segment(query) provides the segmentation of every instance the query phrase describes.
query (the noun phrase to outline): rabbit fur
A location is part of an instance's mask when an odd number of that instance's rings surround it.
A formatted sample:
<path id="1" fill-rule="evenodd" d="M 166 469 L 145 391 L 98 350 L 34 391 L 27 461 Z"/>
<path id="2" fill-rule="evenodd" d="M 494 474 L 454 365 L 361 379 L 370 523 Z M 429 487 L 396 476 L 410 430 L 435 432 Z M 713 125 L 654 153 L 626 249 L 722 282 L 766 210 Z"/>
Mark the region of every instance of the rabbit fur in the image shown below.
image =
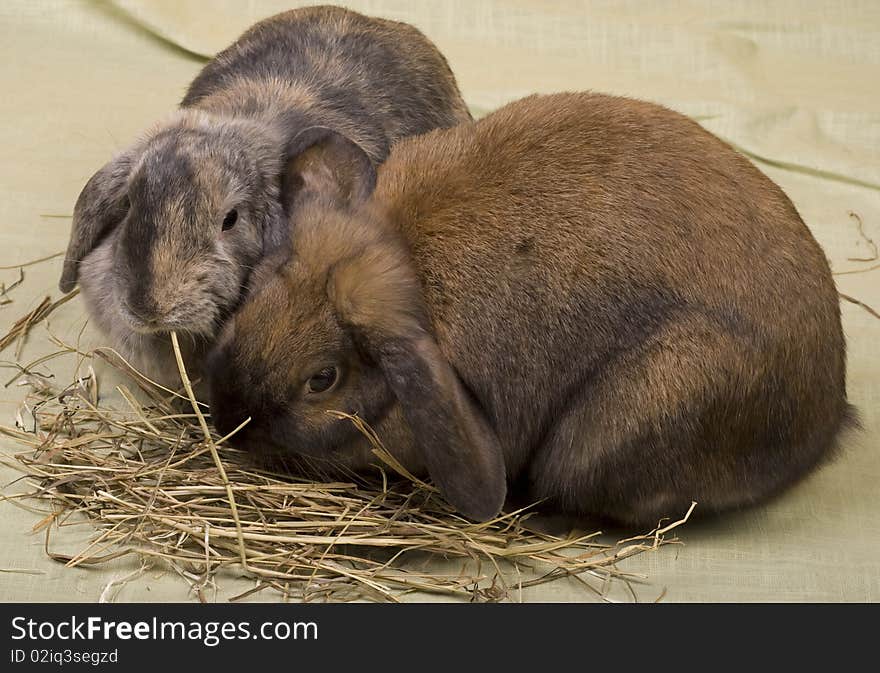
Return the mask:
<path id="1" fill-rule="evenodd" d="M 364 149 L 332 133 L 320 138 L 286 169 L 306 182 L 334 181 L 319 169 L 322 162 L 349 167 L 340 187 L 319 189 L 292 217 L 293 244 L 267 258 L 257 271 L 260 286 L 220 334 L 210 359 L 212 420 L 225 433 L 247 418 L 252 420 L 232 441 L 251 451 L 356 471 L 376 462 L 367 439 L 349 422 L 327 412 L 335 410 L 358 416 L 372 426 L 389 451 L 413 474 L 431 477 L 452 505 L 469 518 L 486 519 L 497 514 L 509 491 L 562 512 L 604 516 L 624 523 L 655 524 L 660 517 L 681 514 L 694 499 L 706 513 L 753 504 L 785 490 L 832 455 L 840 432 L 856 419 L 846 400 L 845 345 L 836 290 L 825 255 L 784 193 L 748 161 L 695 122 L 660 106 L 630 99 L 585 93 L 525 97 L 480 120 L 402 141 L 375 174 Z M 328 381 L 328 371 L 337 373 L 330 389 L 313 393 L 314 381 Z"/>

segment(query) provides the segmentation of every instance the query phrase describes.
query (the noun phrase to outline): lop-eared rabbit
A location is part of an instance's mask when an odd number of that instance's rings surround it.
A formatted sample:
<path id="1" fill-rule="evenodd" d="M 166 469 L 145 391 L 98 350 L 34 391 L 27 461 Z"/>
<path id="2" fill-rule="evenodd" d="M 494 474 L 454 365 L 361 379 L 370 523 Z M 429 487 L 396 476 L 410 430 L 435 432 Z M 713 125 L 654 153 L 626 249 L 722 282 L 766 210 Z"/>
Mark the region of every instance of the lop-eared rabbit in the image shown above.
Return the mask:
<path id="1" fill-rule="evenodd" d="M 190 86 L 178 110 L 109 162 L 88 181 L 75 206 L 71 237 L 59 286 L 67 293 L 79 282 L 89 313 L 116 349 L 163 384 L 179 383 L 167 332 L 181 331 L 189 367 L 198 375 L 202 356 L 220 326 L 248 290 L 250 272 L 263 256 L 286 241 L 287 219 L 305 196 L 301 182 L 284 179 L 283 167 L 304 148 L 294 140 L 302 130 L 317 126 L 330 128 L 361 146 L 374 164 L 384 160 L 392 144 L 401 138 L 471 120 L 446 59 L 424 35 L 411 25 L 368 17 L 333 6 L 292 10 L 257 23 L 204 67 Z"/>
<path id="2" fill-rule="evenodd" d="M 260 287 L 223 330 L 210 357 L 212 418 L 222 433 L 252 419 L 232 441 L 249 451 L 294 456 L 356 470 L 375 462 L 369 443 L 350 422 L 327 411 L 354 413 L 373 427 L 390 452 L 415 475 L 429 475 L 453 507 L 477 521 L 497 515 L 508 490 L 562 512 L 605 516 L 629 524 L 650 524 L 684 512 L 693 499 L 705 513 L 764 501 L 797 481 L 831 455 L 839 433 L 853 417 L 845 392 L 845 349 L 837 296 L 826 258 L 784 192 L 742 157 L 693 121 L 658 105 L 592 93 L 527 97 L 475 122 L 401 142 L 376 174 L 365 150 L 332 132 L 310 138 L 311 147 L 287 166 L 292 179 L 325 184 L 293 217 L 294 245 L 266 259 L 259 271 Z M 325 165 L 347 166 L 335 187 Z"/>

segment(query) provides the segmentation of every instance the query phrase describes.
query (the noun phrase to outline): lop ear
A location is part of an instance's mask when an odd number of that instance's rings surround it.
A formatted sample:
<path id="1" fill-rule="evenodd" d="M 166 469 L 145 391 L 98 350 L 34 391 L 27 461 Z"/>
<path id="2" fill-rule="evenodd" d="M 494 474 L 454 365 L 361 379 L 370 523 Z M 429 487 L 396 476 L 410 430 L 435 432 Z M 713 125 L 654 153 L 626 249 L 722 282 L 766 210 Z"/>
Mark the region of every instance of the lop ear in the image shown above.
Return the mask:
<path id="1" fill-rule="evenodd" d="M 128 209 L 128 203 L 126 191 L 127 180 L 132 166 L 132 158 L 130 154 L 123 154 L 112 160 L 91 177 L 78 197 L 74 210 L 71 235 L 64 261 L 59 287 L 65 293 L 71 291 L 77 283 L 80 262 L 93 250 L 103 237 L 122 221 Z"/>
<path id="2" fill-rule="evenodd" d="M 503 505 L 506 493 L 506 473 L 501 446 L 495 434 L 473 402 L 432 338 L 426 334 L 384 340 L 374 348 L 373 352 L 400 404 L 404 415 L 427 465 L 429 474 L 448 502 L 467 518 L 479 521 L 487 520 L 498 514 Z"/>
<path id="3" fill-rule="evenodd" d="M 350 327 L 359 345 L 378 363 L 397 399 L 431 477 L 449 503 L 467 518 L 480 521 L 492 518 L 502 509 L 506 493 L 506 473 L 501 445 L 494 432 L 429 333 L 418 281 L 401 249 L 382 241 L 369 246 L 360 254 L 337 265 L 328 287 L 339 315 Z"/>
<path id="4" fill-rule="evenodd" d="M 341 207 L 353 207 L 365 201 L 374 190 L 376 178 L 375 167 L 366 152 L 356 143 L 332 129 L 317 126 L 305 129 L 296 136 L 287 147 L 287 163 L 283 171 L 281 181 L 281 199 L 288 216 L 305 197 L 317 196 Z"/>

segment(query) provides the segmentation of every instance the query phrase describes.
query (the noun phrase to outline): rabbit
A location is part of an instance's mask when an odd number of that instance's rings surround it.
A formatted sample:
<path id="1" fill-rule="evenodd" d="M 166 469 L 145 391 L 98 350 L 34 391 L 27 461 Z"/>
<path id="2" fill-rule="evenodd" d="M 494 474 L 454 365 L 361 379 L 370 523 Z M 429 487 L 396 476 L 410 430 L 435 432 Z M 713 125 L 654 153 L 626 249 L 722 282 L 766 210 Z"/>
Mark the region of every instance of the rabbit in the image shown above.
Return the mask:
<path id="1" fill-rule="evenodd" d="M 855 412 L 846 399 L 845 345 L 836 290 L 825 255 L 784 193 L 748 161 L 692 120 L 655 104 L 591 92 L 527 97 L 476 121 L 401 141 L 377 170 L 362 147 L 332 131 L 312 134 L 310 148 L 291 160 L 286 171 L 306 183 L 329 182 L 291 215 L 292 245 L 275 251 L 258 268 L 259 285 L 220 333 L 208 358 L 212 423 L 224 434 L 251 419 L 230 441 L 252 456 L 298 456 L 343 470 L 362 470 L 377 461 L 354 424 L 327 411 L 354 414 L 373 428 L 391 454 L 416 477 L 429 476 L 451 506 L 473 521 L 490 519 L 516 498 L 543 502 L 543 512 L 600 518 L 627 525 L 654 525 L 663 517 L 683 514 L 693 500 L 705 514 L 743 507 L 778 494 L 834 455 L 841 431 L 854 423 Z M 328 165 L 346 166 L 345 175 L 330 176 Z"/>
<path id="2" fill-rule="evenodd" d="M 89 313 L 110 342 L 124 357 L 166 386 L 179 381 L 168 333 L 175 329 L 190 338 L 181 338 L 191 375 L 199 376 L 203 356 L 220 326 L 248 290 L 250 273 L 261 257 L 286 241 L 288 208 L 295 209 L 302 184 L 285 181 L 283 167 L 302 148 L 293 141 L 301 130 L 318 125 L 330 128 L 356 142 L 376 164 L 384 160 L 392 144 L 403 137 L 471 120 L 447 60 L 419 30 L 407 24 L 368 17 L 336 7 L 314 7 L 289 11 L 257 23 L 203 68 L 190 86 L 177 111 L 100 169 L 86 184 L 77 201 L 59 288 L 67 293 L 79 282 Z"/>

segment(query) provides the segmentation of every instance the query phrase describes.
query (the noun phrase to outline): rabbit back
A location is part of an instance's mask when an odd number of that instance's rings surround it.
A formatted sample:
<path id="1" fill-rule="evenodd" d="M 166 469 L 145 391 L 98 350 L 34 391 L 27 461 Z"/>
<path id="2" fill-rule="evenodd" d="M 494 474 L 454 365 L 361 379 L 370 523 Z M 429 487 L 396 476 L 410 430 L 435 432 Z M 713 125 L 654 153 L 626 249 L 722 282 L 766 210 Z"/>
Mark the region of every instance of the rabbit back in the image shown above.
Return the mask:
<path id="1" fill-rule="evenodd" d="M 523 99 L 472 125 L 407 141 L 396 149 L 379 178 L 378 201 L 393 204 L 390 215 L 409 241 L 440 348 L 481 405 L 504 446 L 508 477 L 535 497 L 555 499 L 566 510 L 606 513 L 623 520 L 643 522 L 696 499 L 711 511 L 765 499 L 802 477 L 831 453 L 839 431 L 853 417 L 845 395 L 845 350 L 836 292 L 826 257 L 782 191 L 735 151 L 690 120 L 656 105 L 594 94 L 563 94 Z"/>
<path id="2" fill-rule="evenodd" d="M 405 23 L 364 16 L 338 7 L 322 6 L 290 10 L 257 23 L 214 59 L 194 79 L 181 105 L 229 115 L 269 117 L 271 122 L 296 132 L 314 123 L 333 128 L 359 143 L 374 160 L 381 161 L 396 139 L 438 128 L 445 128 L 472 119 L 445 56 L 415 27 Z"/>

